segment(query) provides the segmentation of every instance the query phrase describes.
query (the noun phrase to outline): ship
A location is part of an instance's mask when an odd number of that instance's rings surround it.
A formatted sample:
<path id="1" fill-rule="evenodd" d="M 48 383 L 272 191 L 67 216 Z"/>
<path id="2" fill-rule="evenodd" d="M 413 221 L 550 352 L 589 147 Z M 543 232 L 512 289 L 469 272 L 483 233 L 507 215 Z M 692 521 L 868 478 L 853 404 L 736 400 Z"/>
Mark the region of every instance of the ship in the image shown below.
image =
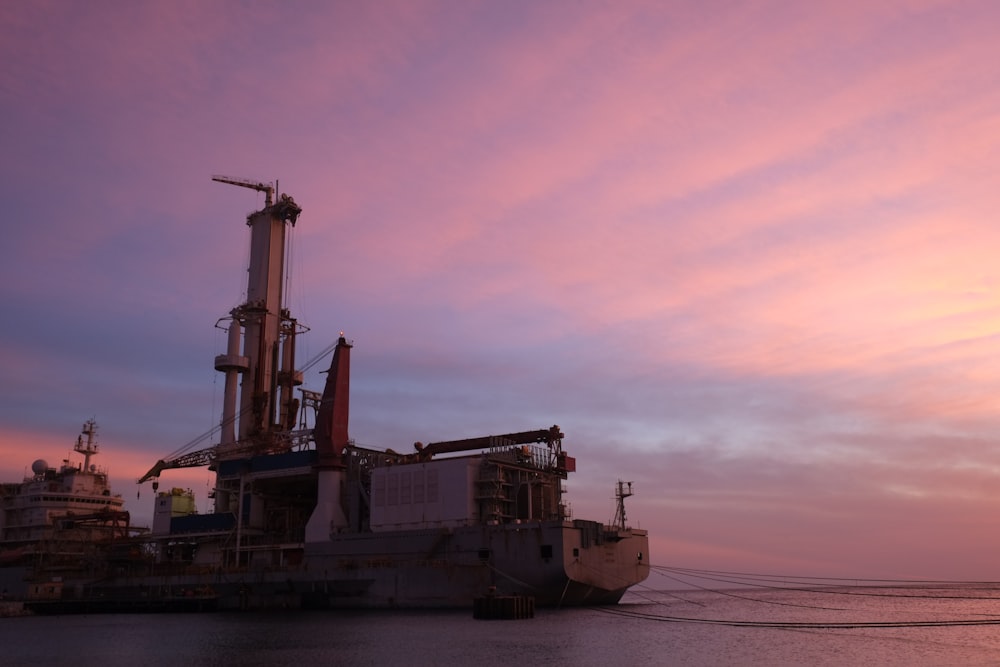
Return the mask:
<path id="1" fill-rule="evenodd" d="M 129 512 L 125 511 L 123 496 L 112 491 L 107 470 L 91 462 L 99 453 L 96 419 L 89 419 L 84 424 L 72 450 L 82 456 L 82 461 L 63 460 L 59 467 L 51 466 L 42 458 L 31 463 L 31 473 L 20 482 L 0 483 L 0 585 L 4 597 L 22 597 L 29 593 L 27 585 L 29 572 L 38 569 L 51 573 L 65 569 L 76 570 L 83 564 L 102 560 L 102 554 L 112 544 L 129 542 L 146 530 L 131 525 Z"/>
<path id="2" fill-rule="evenodd" d="M 246 301 L 216 323 L 226 332 L 227 348 L 213 360 L 225 383 L 221 420 L 208 435 L 216 443 L 159 460 L 137 482 L 153 484 L 155 502 L 151 533 L 108 549 L 104 569 L 78 573 L 59 572 L 59 595 L 32 602 L 34 611 L 120 611 L 166 609 L 377 608 L 469 608 L 482 596 L 521 597 L 540 607 L 613 604 L 649 574 L 648 532 L 627 524 L 624 503 L 632 484 L 618 483 L 613 523 L 574 518 L 564 498 L 565 482 L 577 463 L 563 447 L 564 434 L 558 426 L 414 444 L 409 452 L 360 445 L 348 435 L 351 354 L 354 344 L 342 334 L 322 355 L 333 353 L 322 392 L 303 389 L 303 374 L 316 360 L 297 368 L 296 341 L 307 329 L 293 317 L 283 301 L 287 235 L 303 209 L 270 183 L 213 175 L 213 181 L 264 192 L 265 207 L 246 216 L 251 238 Z M 159 491 L 159 477 L 168 470 L 204 466 L 215 473 L 211 512 L 197 513 L 193 492 L 178 487 Z M 39 583 L 54 583 L 42 569 L 34 575 Z"/>

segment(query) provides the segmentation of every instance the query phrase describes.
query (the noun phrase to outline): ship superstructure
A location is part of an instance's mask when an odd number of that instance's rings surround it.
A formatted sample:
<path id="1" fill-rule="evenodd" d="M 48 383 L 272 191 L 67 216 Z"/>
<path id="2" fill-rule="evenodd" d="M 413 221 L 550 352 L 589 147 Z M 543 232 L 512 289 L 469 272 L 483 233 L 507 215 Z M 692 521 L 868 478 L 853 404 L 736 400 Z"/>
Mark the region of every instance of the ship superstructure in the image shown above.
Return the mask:
<path id="1" fill-rule="evenodd" d="M 265 207 L 247 216 L 251 239 L 247 300 L 226 316 L 227 350 L 215 358 L 215 368 L 225 375 L 225 395 L 217 445 L 158 461 L 139 481 L 154 480 L 171 467 L 209 466 L 216 473 L 213 512 L 197 515 L 190 493 L 178 489 L 158 494 L 152 534 L 134 560 L 117 559 L 112 576 L 97 577 L 76 587 L 77 600 L 165 601 L 194 596 L 225 608 L 304 607 L 407 607 L 472 606 L 472 599 L 488 592 L 531 596 L 541 605 L 616 603 L 627 588 L 647 578 L 649 568 L 647 534 L 625 525 L 623 504 L 616 526 L 572 518 L 563 499 L 564 483 L 576 462 L 563 448 L 563 432 L 556 427 L 416 445 L 408 454 L 359 446 L 348 435 L 351 344 L 342 333 L 335 345 L 323 393 L 301 390 L 303 373 L 296 366 L 296 337 L 307 330 L 292 317 L 283 300 L 286 234 L 303 209 L 268 183 L 213 176 L 213 180 L 264 192 Z"/>
<path id="2" fill-rule="evenodd" d="M 121 495 L 111 492 L 107 471 L 91 462 L 99 452 L 96 421 L 92 419 L 84 423 L 73 449 L 83 460 L 74 464 L 68 458 L 58 467 L 51 466 L 43 459 L 35 460 L 31 466 L 31 473 L 20 482 L 0 484 L 0 565 L 40 564 L 50 567 L 78 563 L 114 541 L 125 541 L 131 534 L 129 513 L 123 510 L 124 501 Z"/>

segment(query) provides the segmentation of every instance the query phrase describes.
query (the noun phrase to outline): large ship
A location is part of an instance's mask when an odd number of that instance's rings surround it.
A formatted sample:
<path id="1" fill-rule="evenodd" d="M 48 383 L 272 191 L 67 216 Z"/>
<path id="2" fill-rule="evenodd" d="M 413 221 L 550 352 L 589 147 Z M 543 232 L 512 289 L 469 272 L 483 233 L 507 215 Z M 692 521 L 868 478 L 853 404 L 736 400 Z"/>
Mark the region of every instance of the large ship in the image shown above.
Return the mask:
<path id="1" fill-rule="evenodd" d="M 266 183 L 217 176 L 213 180 L 264 192 L 265 208 L 246 216 L 251 235 L 247 300 L 219 322 L 227 332 L 227 350 L 215 358 L 215 368 L 226 377 L 217 444 L 160 460 L 138 482 L 152 481 L 156 503 L 150 536 L 109 550 L 105 569 L 85 576 L 60 575 L 59 595 L 35 605 L 36 610 L 183 608 L 470 607 L 479 595 L 526 596 L 540 606 L 612 604 L 649 574 L 648 533 L 626 525 L 624 500 L 632 490 L 619 482 L 617 514 L 613 524 L 573 518 L 563 498 L 565 481 L 576 462 L 563 448 L 563 434 L 558 426 L 422 444 L 405 453 L 359 446 L 348 435 L 351 344 L 342 333 L 335 344 L 323 392 L 302 390 L 303 372 L 296 366 L 296 340 L 306 329 L 293 318 L 283 300 L 286 234 L 302 211 L 293 199 Z M 205 465 L 216 474 L 211 513 L 195 513 L 192 492 L 180 488 L 158 491 L 159 476 L 167 470 Z"/>

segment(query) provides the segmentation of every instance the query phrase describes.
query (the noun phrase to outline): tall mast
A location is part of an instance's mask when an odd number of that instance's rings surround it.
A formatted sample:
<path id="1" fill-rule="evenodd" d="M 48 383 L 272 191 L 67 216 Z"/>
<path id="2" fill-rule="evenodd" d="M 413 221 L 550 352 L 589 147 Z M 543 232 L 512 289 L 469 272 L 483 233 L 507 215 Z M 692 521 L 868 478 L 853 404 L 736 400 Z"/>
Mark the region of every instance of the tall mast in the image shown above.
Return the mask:
<path id="1" fill-rule="evenodd" d="M 266 445 L 271 432 L 288 430 L 293 427 L 297 408 L 292 392 L 293 386 L 301 383 L 301 373 L 294 370 L 294 339 L 298 326 L 284 305 L 284 294 L 286 230 L 288 224 L 295 225 L 301 209 L 290 196 L 283 194 L 274 202 L 274 188 L 271 184 L 214 175 L 211 180 L 265 192 L 265 207 L 247 216 L 247 225 L 252 229 L 246 302 L 231 311 L 226 354 L 216 357 L 215 368 L 226 374 L 220 458 L 225 458 L 227 444 L 255 439 Z M 239 375 L 243 377 L 237 400 L 236 382 Z M 241 354 L 239 347 L 241 332 L 243 345 Z"/>

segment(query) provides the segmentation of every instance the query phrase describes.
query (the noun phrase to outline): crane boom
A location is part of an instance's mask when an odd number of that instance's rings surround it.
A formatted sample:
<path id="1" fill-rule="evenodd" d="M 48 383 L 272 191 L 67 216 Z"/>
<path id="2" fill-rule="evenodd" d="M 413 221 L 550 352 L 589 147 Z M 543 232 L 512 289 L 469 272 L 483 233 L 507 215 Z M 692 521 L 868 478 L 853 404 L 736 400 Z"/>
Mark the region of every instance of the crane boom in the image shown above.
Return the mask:
<path id="1" fill-rule="evenodd" d="M 547 429 L 500 435 L 479 437 L 460 440 L 437 442 L 425 445 L 415 442 L 415 447 L 421 460 L 429 460 L 433 455 L 489 448 L 500 444 L 511 445 L 520 445 L 534 443 L 545 443 L 550 447 L 561 451 L 561 441 L 564 436 L 557 425 Z"/>
<path id="2" fill-rule="evenodd" d="M 273 432 L 269 442 L 262 443 L 259 439 L 251 439 L 228 444 L 224 452 L 229 456 L 250 456 L 287 451 L 307 447 L 313 436 L 313 429 L 301 429 L 291 431 Z M 211 466 L 217 461 L 221 447 L 217 444 L 206 448 L 181 455 L 176 457 L 158 460 L 149 471 L 137 480 L 137 484 L 141 484 L 153 478 L 158 478 L 162 471 L 172 469 Z"/>
<path id="3" fill-rule="evenodd" d="M 218 175 L 213 175 L 212 180 L 218 182 L 253 189 L 265 193 L 265 207 L 269 207 L 273 204 L 275 189 L 274 184 L 239 178 L 230 177 Z"/>
<path id="4" fill-rule="evenodd" d="M 158 460 L 154 466 L 141 477 L 137 480 L 137 484 L 141 484 L 152 478 L 158 478 L 162 470 L 189 467 L 197 467 L 209 465 L 214 459 L 216 447 L 214 447 L 193 452 L 183 456 L 172 459 L 164 460 Z"/>

